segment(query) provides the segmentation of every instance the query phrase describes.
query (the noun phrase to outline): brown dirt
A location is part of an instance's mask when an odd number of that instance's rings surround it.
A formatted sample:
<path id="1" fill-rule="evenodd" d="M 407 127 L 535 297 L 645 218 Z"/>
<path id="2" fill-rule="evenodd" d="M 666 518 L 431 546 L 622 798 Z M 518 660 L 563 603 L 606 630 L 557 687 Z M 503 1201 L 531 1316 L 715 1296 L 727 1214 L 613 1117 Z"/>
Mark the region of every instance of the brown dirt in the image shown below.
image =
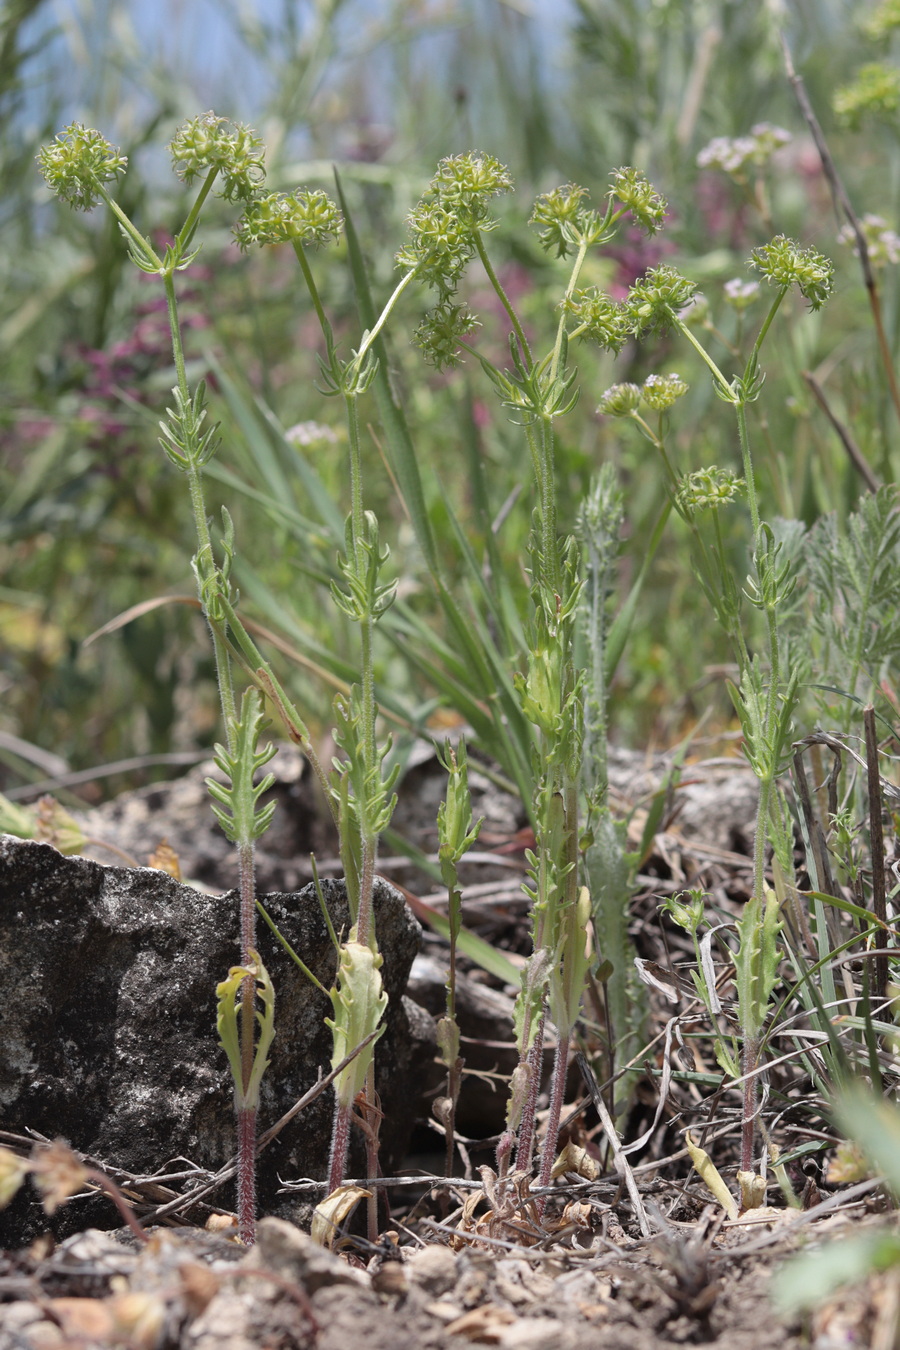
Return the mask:
<path id="1" fill-rule="evenodd" d="M 669 1086 L 667 1102 L 645 1150 L 631 1158 L 640 1204 L 628 1193 L 622 1160 L 617 1167 L 578 1078 L 573 1079 L 568 1132 L 600 1161 L 600 1176 L 589 1183 L 570 1176 L 558 1182 L 542 1219 L 527 1200 L 491 1217 L 474 1203 L 473 1179 L 408 1200 L 408 1188 L 390 1192 L 390 1239 L 373 1252 L 361 1239 L 348 1239 L 339 1255 L 313 1247 L 304 1233 L 279 1219 L 262 1219 L 258 1246 L 248 1253 L 227 1239 L 190 1226 L 153 1228 L 152 1205 L 136 1186 L 136 1206 L 152 1237 L 139 1252 L 130 1237 L 88 1230 L 54 1246 L 51 1240 L 0 1257 L 0 1350 L 108 1350 L 308 1350 L 448 1350 L 470 1344 L 521 1350 L 663 1350 L 692 1344 L 724 1350 L 834 1350 L 848 1345 L 894 1350 L 900 1304 L 900 1281 L 889 1271 L 835 1294 L 810 1317 L 791 1319 L 778 1312 L 769 1292 L 773 1277 L 792 1253 L 884 1221 L 876 1212 L 882 1202 L 875 1184 L 825 1189 L 820 1169 L 810 1176 L 805 1211 L 770 1211 L 751 1222 L 725 1222 L 683 1154 L 683 1126 L 709 1127 L 704 1143 L 731 1184 L 736 1162 L 736 1096 L 711 1091 L 688 1072 Z M 725 794 L 717 782 L 697 807 L 709 830 L 713 799 L 722 819 L 706 840 L 686 826 L 693 799 L 672 815 L 644 869 L 632 910 L 635 940 L 648 968 L 677 996 L 679 1028 L 696 1032 L 690 984 L 675 973 L 693 957 L 671 925 L 661 942 L 658 904 L 665 895 L 699 883 L 725 907 L 746 898 L 747 858 L 740 853 L 748 803 L 743 800 L 739 826 L 722 806 Z M 511 847 L 518 821 L 495 806 L 496 858 L 469 881 L 496 880 L 498 889 L 490 907 L 479 899 L 467 921 L 489 939 L 514 949 L 525 928 Z M 673 1015 L 671 996 L 652 991 L 657 1074 L 639 1083 L 626 1137 L 634 1139 L 653 1122 L 662 1075 L 670 1069 L 715 1072 L 709 1043 L 697 1038 L 661 1050 L 662 1034 Z M 777 1139 L 785 1149 L 815 1132 L 795 1133 L 809 1087 L 772 1073 L 772 1091 L 780 1094 Z M 491 1140 L 469 1140 L 474 1173 L 492 1158 Z M 426 797 L 432 778 L 426 765 L 413 800 Z M 270 884 L 279 885 L 281 861 L 272 854 Z M 134 837 L 151 844 L 143 816 Z"/>
<path id="2" fill-rule="evenodd" d="M 654 1236 L 636 1237 L 628 1202 L 605 1204 L 603 1184 L 563 1183 L 541 1226 L 536 1225 L 533 1203 L 520 1206 L 504 1221 L 474 1215 L 473 1191 L 456 1191 L 464 1206 L 441 1221 L 428 1217 L 401 1221 L 371 1254 L 363 1239 L 347 1239 L 340 1254 L 325 1250 L 293 1225 L 275 1218 L 260 1221 L 257 1247 L 248 1251 L 226 1237 L 190 1227 L 153 1229 L 142 1246 L 125 1230 L 109 1233 L 88 1229 L 55 1246 L 49 1241 L 0 1257 L 0 1350 L 107 1350 L 118 1345 L 134 1350 L 352 1350 L 364 1339 L 367 1350 L 450 1350 L 468 1343 L 520 1350 L 668 1350 L 691 1344 L 731 1350 L 833 1350 L 837 1345 L 894 1346 L 898 1300 L 897 1280 L 881 1274 L 837 1294 L 808 1321 L 781 1316 L 768 1296 L 772 1278 L 792 1253 L 884 1220 L 861 1214 L 859 1190 L 875 1195 L 872 1185 L 834 1194 L 806 1213 L 773 1210 L 729 1224 L 709 1205 L 694 1222 L 671 1223 L 649 1204 Z M 441 1208 L 435 1191 L 429 1209 Z"/>

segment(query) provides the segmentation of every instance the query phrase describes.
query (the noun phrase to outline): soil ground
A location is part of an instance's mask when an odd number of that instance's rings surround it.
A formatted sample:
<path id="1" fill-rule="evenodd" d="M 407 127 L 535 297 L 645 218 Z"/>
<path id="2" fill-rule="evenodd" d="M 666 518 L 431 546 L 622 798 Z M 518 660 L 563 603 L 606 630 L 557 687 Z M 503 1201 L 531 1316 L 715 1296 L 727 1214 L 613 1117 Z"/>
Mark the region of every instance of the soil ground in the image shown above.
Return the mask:
<path id="1" fill-rule="evenodd" d="M 739 905 L 747 896 L 746 791 L 733 820 L 721 812 L 709 838 L 681 832 L 672 811 L 644 865 L 632 911 L 634 944 L 650 974 L 652 1036 L 623 1130 L 625 1143 L 645 1133 L 647 1144 L 627 1157 L 612 1147 L 582 1082 L 573 1074 L 562 1136 L 585 1150 L 584 1167 L 559 1177 L 543 1208 L 514 1181 L 500 1188 L 491 1169 L 494 1140 L 465 1136 L 460 1153 L 467 1174 L 450 1183 L 389 1188 L 377 1245 L 348 1234 L 328 1253 L 282 1219 L 263 1219 L 257 1246 L 246 1252 L 228 1235 L 199 1227 L 197 1214 L 154 1225 L 154 1206 L 140 1180 L 109 1169 L 130 1196 L 151 1237 L 142 1247 L 126 1231 L 84 1231 L 56 1245 L 49 1239 L 0 1257 L 0 1350 L 127 1346 L 142 1350 L 290 1350 L 294 1347 L 351 1350 L 364 1338 L 368 1350 L 437 1350 L 471 1344 L 538 1350 L 657 1350 L 692 1344 L 743 1350 L 833 1350 L 848 1345 L 894 1350 L 900 1309 L 900 1276 L 889 1270 L 836 1289 L 810 1313 L 790 1315 L 770 1292 L 790 1257 L 890 1223 L 878 1181 L 851 1176 L 837 1164 L 827 1121 L 809 1110 L 810 1085 L 774 1071 L 769 1084 L 778 1112 L 763 1103 L 762 1121 L 784 1153 L 815 1140 L 817 1150 L 789 1173 L 800 1208 L 789 1208 L 773 1183 L 767 1207 L 730 1221 L 692 1169 L 684 1144 L 685 1126 L 694 1129 L 732 1188 L 736 1164 L 737 1094 L 708 1089 L 712 1053 L 677 971 L 690 954 L 674 928 L 662 940 L 657 906 L 666 895 L 698 883 L 726 905 Z M 513 804 L 498 802 L 480 845 L 495 852 L 468 874 L 469 924 L 512 954 L 524 947 L 527 924 L 513 864 L 527 844 Z M 418 846 L 433 851 L 432 776 L 425 770 L 406 813 L 408 829 L 422 810 Z M 32 1141 L 0 1132 L 0 1142 L 24 1154 Z M 431 1170 L 431 1159 L 419 1154 L 404 1171 Z M 435 1136 L 433 1122 L 417 1136 L 423 1150 Z M 172 834 L 157 803 L 158 837 Z M 129 814 L 120 805 L 106 816 L 106 825 Z"/>

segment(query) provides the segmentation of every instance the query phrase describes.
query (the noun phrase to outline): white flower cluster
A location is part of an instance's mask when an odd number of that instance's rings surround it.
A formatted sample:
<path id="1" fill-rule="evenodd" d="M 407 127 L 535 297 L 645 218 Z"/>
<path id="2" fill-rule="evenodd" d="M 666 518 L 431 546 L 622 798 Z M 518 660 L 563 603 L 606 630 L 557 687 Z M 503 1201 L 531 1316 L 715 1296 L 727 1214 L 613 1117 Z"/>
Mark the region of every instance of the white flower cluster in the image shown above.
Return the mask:
<path id="1" fill-rule="evenodd" d="M 331 427 L 312 421 L 307 421 L 296 424 L 285 431 L 285 439 L 300 447 L 306 447 L 324 442 L 329 443 L 336 443 L 340 438 L 337 432 Z"/>
<path id="2" fill-rule="evenodd" d="M 700 168 L 717 168 L 733 176 L 740 175 L 751 164 L 761 165 L 767 162 L 776 150 L 789 143 L 792 138 L 788 131 L 768 123 L 759 123 L 752 128 L 750 135 L 735 138 L 725 137 L 716 137 L 698 154 L 697 163 Z"/>
<path id="3" fill-rule="evenodd" d="M 734 278 L 725 283 L 723 289 L 725 300 L 735 309 L 740 311 L 748 307 L 757 297 L 760 291 L 760 283 L 753 280 L 746 280 L 739 278 Z"/>
<path id="4" fill-rule="evenodd" d="M 878 215 L 866 214 L 860 222 L 868 250 L 869 260 L 873 266 L 884 266 L 900 262 L 900 235 L 888 227 L 886 221 Z M 838 234 L 838 240 L 853 247 L 853 251 L 858 254 L 855 233 L 849 224 L 842 227 Z"/>

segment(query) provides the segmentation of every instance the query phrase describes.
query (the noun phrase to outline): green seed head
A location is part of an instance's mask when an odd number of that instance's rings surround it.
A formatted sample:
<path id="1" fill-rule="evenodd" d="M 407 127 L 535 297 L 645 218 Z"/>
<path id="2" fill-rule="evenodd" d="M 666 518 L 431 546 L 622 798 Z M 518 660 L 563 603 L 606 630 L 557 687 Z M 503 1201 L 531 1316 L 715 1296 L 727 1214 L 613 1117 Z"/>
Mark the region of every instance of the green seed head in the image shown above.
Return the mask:
<path id="1" fill-rule="evenodd" d="M 48 185 L 56 195 L 77 209 L 90 210 L 103 197 L 100 189 L 104 184 L 114 181 L 127 165 L 127 159 L 98 132 L 73 122 L 49 145 L 42 148 L 37 157 L 38 164 Z"/>
<path id="2" fill-rule="evenodd" d="M 694 472 L 681 479 L 677 494 L 678 501 L 684 510 L 716 509 L 733 501 L 744 490 L 744 480 L 731 472 L 714 465 Z"/>
<path id="3" fill-rule="evenodd" d="M 565 310 L 574 316 L 578 324 L 577 335 L 583 339 L 592 341 L 616 355 L 621 351 L 630 335 L 631 329 L 629 316 L 624 306 L 616 302 L 607 294 L 595 286 L 581 290 L 577 290 L 564 301 Z"/>
<path id="4" fill-rule="evenodd" d="M 625 304 L 633 332 L 639 337 L 654 333 L 662 335 L 672 326 L 676 318 L 692 299 L 697 289 L 696 284 L 685 278 L 673 268 L 664 264 L 649 270 L 642 279 L 634 283 L 627 296 Z"/>
<path id="5" fill-rule="evenodd" d="M 570 183 L 538 196 L 529 223 L 542 227 L 539 236 L 542 247 L 547 251 L 555 250 L 555 257 L 565 257 L 571 251 L 588 217 L 593 214 L 590 209 L 581 205 L 582 199 L 587 196 L 586 188 Z"/>
<path id="6" fill-rule="evenodd" d="M 785 289 L 795 284 L 813 310 L 818 310 L 833 292 L 833 263 L 812 248 L 804 249 L 795 241 L 782 235 L 752 252 L 751 262 L 771 283 Z"/>
<path id="7" fill-rule="evenodd" d="M 261 138 L 243 123 L 232 124 L 227 119 L 210 112 L 187 120 L 176 133 L 169 146 L 176 174 L 188 184 L 216 169 L 222 178 L 221 195 L 228 200 L 249 200 L 265 180 L 265 150 Z"/>
<path id="8" fill-rule="evenodd" d="M 679 374 L 666 375 L 653 374 L 647 377 L 641 390 L 642 402 L 655 411 L 665 411 L 688 392 L 689 387 Z"/>
<path id="9" fill-rule="evenodd" d="M 662 227 L 666 219 L 667 202 L 653 187 L 642 172 L 632 167 L 624 167 L 612 172 L 610 197 L 619 201 L 629 210 L 635 223 L 649 236 L 655 235 Z"/>
<path id="10" fill-rule="evenodd" d="M 290 242 L 310 246 L 321 246 L 339 237 L 343 228 L 342 214 L 324 191 L 297 188 L 293 194 L 270 194 L 256 198 L 249 203 L 235 228 L 236 241 L 244 252 L 253 244 L 263 245 Z"/>
<path id="11" fill-rule="evenodd" d="M 637 410 L 641 403 L 642 393 L 641 387 L 632 383 L 621 383 L 612 386 L 605 391 L 599 401 L 598 412 L 606 416 L 624 417 L 629 416 Z"/>

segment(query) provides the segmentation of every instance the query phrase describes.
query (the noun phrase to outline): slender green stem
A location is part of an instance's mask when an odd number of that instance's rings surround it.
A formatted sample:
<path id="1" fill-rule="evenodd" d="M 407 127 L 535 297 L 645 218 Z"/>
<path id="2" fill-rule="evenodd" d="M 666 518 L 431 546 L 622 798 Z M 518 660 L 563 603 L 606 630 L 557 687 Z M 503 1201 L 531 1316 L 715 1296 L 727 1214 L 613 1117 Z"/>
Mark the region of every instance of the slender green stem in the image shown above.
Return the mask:
<path id="1" fill-rule="evenodd" d="M 552 418 L 547 416 L 541 419 L 539 446 L 539 472 L 538 485 L 540 504 L 541 551 L 540 566 L 540 572 L 554 594 L 560 595 L 562 587 L 559 556 L 557 544 L 557 515 L 555 481 L 555 435 Z"/>
<path id="2" fill-rule="evenodd" d="M 177 299 L 173 273 L 166 273 L 163 277 L 164 282 L 174 363 L 179 391 L 184 399 L 188 400 L 190 394 L 186 370 L 177 306 Z M 201 546 L 209 546 L 209 536 L 204 515 L 203 532 L 198 531 Z"/>
<path id="3" fill-rule="evenodd" d="M 324 310 L 318 290 L 308 261 L 305 247 L 299 242 L 295 241 L 293 246 L 295 254 L 299 262 L 306 286 L 315 310 L 320 326 L 325 337 L 330 356 L 333 349 L 333 339 L 331 325 Z"/>
<path id="4" fill-rule="evenodd" d="M 199 216 L 219 172 L 218 165 L 210 170 L 187 217 L 178 237 L 184 247 L 189 245 L 197 226 Z"/>
<path id="5" fill-rule="evenodd" d="M 509 318 L 527 368 L 531 369 L 533 365 L 533 360 L 530 346 L 519 319 L 490 261 L 481 232 L 476 230 L 474 237 L 479 258 L 495 291 L 500 299 Z"/>
<path id="6" fill-rule="evenodd" d="M 757 360 L 764 340 L 789 287 L 779 288 L 768 313 L 758 333 L 746 368 L 748 372 L 752 370 Z"/>
<path id="7" fill-rule="evenodd" d="M 203 492 L 202 471 L 194 444 L 185 443 L 185 466 L 198 541 L 197 568 L 200 597 L 212 636 L 228 751 L 234 751 L 237 711 L 230 656 L 226 635 L 209 617 L 207 587 L 216 588 L 216 602 L 225 599 L 225 586 L 219 586 Z M 255 1151 L 256 1147 L 256 1108 L 239 1103 L 237 1112 L 238 1154 L 238 1209 L 240 1237 L 248 1246 L 255 1241 L 256 1215 Z M 249 965 L 256 944 L 255 875 L 254 843 L 251 837 L 238 842 L 240 898 L 240 934 L 242 963 Z M 241 983 L 240 1041 L 242 1092 L 248 1092 L 253 1068 L 256 1024 L 255 1013 L 256 986 L 254 977 L 248 975 Z M 182 409 L 191 405 L 175 289 L 174 270 L 166 270 L 163 275 L 178 391 Z M 195 227 L 197 216 L 216 174 L 209 174 L 181 237 L 187 240 Z"/>
<path id="8" fill-rule="evenodd" d="M 751 523 L 754 546 L 754 551 L 758 548 L 760 540 L 760 517 L 748 431 L 745 404 L 742 402 L 735 404 L 735 408 L 747 497 L 751 518 Z"/>
<path id="9" fill-rule="evenodd" d="M 360 671 L 363 752 L 366 777 L 371 779 L 380 772 L 376 733 L 376 709 L 374 663 L 374 621 L 371 608 L 360 621 L 361 652 Z M 358 401 L 356 394 L 344 394 L 348 426 L 351 490 L 351 531 L 355 570 L 359 579 L 364 576 L 367 568 Z M 377 839 L 369 825 L 367 803 L 359 803 L 365 814 L 360 823 L 362 834 L 361 844 L 362 848 L 359 913 L 357 917 L 358 940 L 362 943 L 370 942 L 372 895 L 377 857 Z"/>
<path id="10" fill-rule="evenodd" d="M 582 238 L 580 242 L 578 251 L 564 296 L 550 367 L 550 380 L 555 379 L 559 373 L 559 368 L 562 357 L 563 340 L 566 332 L 566 303 L 574 292 L 581 269 L 588 251 L 589 243 L 588 239 Z"/>
<path id="11" fill-rule="evenodd" d="M 247 674 L 275 706 L 287 729 L 291 739 L 299 745 L 312 768 L 323 792 L 326 801 L 332 802 L 328 776 L 313 744 L 309 730 L 299 713 L 275 675 L 269 663 L 265 661 L 227 597 L 222 597 L 219 602 L 227 622 L 227 630 L 246 662 Z M 226 633 L 216 625 L 212 625 L 215 638 L 227 645 Z"/>
<path id="12" fill-rule="evenodd" d="M 356 361 L 360 364 L 380 334 L 400 296 L 417 274 L 417 269 L 413 268 L 400 281 L 386 303 L 379 317 L 374 326 L 365 336 L 356 355 Z"/>
<path id="13" fill-rule="evenodd" d="M 377 339 L 403 292 L 416 276 L 418 269 L 414 267 L 401 278 L 372 328 L 366 333 L 356 354 L 354 364 L 357 369 L 361 366 L 367 354 Z M 305 247 L 296 240 L 293 246 L 326 343 L 329 357 L 334 353 L 333 331 L 324 309 L 308 260 Z"/>
<path id="14" fill-rule="evenodd" d="M 135 244 L 139 253 L 149 261 L 155 262 L 160 273 L 163 274 L 164 266 L 162 261 L 153 249 L 149 242 L 140 232 L 115 200 L 111 197 L 102 184 L 96 183 L 96 190 L 113 213 L 127 235 Z"/>
<path id="15" fill-rule="evenodd" d="M 751 518 L 754 560 L 761 594 L 766 594 L 772 581 L 762 573 L 773 564 L 764 554 L 765 548 L 746 413 L 746 397 L 751 382 L 757 375 L 759 356 L 763 343 L 787 289 L 779 290 L 760 329 L 745 368 L 742 396 L 734 402 L 747 496 Z M 758 1076 L 755 1072 L 760 1056 L 759 1029 L 743 1026 L 742 1071 L 745 1078 L 742 1095 L 741 1170 L 752 1172 L 756 1106 L 758 1098 Z M 776 766 L 773 757 L 764 774 L 760 775 L 753 862 L 754 894 L 762 903 L 765 893 L 765 857 L 768 829 L 776 794 Z M 774 758 L 777 726 L 780 673 L 780 657 L 775 604 L 769 601 L 765 605 L 769 670 L 764 719 L 763 737 Z M 738 653 L 743 675 L 749 668 L 750 661 L 742 631 L 734 635 L 739 644 Z"/>
<path id="16" fill-rule="evenodd" d="M 746 418 L 746 400 L 742 398 L 735 403 L 747 497 L 750 509 L 754 546 L 754 551 L 760 547 L 760 516 Z M 778 292 L 760 329 L 745 368 L 744 379 L 745 385 L 751 380 L 757 369 L 759 355 L 763 342 L 780 305 L 786 293 L 786 287 Z"/>
<path id="17" fill-rule="evenodd" d="M 354 564 L 358 575 L 363 575 L 366 564 L 362 478 L 358 399 L 354 393 L 345 393 L 344 397 L 349 437 L 350 484 L 351 490 L 351 529 Z"/>
<path id="18" fill-rule="evenodd" d="M 727 402 L 734 402 L 734 394 L 731 383 L 726 378 L 712 358 L 690 329 L 677 315 L 673 315 L 672 320 L 682 334 L 695 349 L 710 370 L 718 385 L 728 396 Z"/>
<path id="19" fill-rule="evenodd" d="M 193 456 L 189 454 L 185 470 L 187 476 L 191 503 L 198 543 L 197 564 L 201 587 L 200 600 L 205 612 L 206 599 L 202 590 L 203 584 L 211 579 L 216 569 L 202 483 L 202 471 Z M 223 636 L 208 619 L 213 643 L 219 690 L 227 741 L 231 751 L 231 724 L 237 713 L 237 709 L 228 650 Z M 178 313 L 174 277 L 170 272 L 163 276 L 173 355 L 179 392 L 185 406 L 191 401 Z"/>

